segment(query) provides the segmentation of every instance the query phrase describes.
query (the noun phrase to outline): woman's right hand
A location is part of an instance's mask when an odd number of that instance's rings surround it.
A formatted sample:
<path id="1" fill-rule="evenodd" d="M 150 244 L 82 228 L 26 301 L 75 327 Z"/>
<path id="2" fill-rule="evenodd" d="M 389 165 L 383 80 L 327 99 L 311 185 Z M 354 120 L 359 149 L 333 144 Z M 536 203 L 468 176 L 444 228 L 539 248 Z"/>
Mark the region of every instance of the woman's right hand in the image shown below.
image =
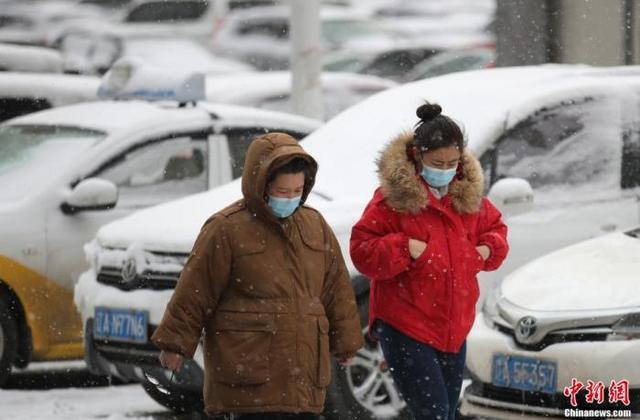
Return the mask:
<path id="1" fill-rule="evenodd" d="M 184 357 L 180 354 L 168 351 L 162 350 L 159 357 L 161 364 L 163 367 L 175 372 L 179 372 L 182 366 L 184 361 Z"/>
<path id="2" fill-rule="evenodd" d="M 426 249 L 427 245 L 428 244 L 422 241 L 410 238 L 408 243 L 410 255 L 414 260 L 419 258 Z"/>

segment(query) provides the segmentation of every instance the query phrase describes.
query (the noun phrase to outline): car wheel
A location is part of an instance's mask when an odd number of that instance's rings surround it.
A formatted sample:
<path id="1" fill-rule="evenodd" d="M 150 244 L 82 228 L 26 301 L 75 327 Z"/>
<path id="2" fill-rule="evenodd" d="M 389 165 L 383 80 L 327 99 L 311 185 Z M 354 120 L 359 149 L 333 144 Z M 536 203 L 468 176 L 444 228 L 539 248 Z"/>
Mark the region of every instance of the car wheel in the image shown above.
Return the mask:
<path id="1" fill-rule="evenodd" d="M 189 393 L 166 387 L 161 384 L 151 376 L 147 376 L 146 380 L 142 381 L 143 388 L 150 397 L 160 404 L 177 413 L 203 412 L 204 407 L 202 395 L 194 393 Z"/>
<path id="2" fill-rule="evenodd" d="M 368 309 L 369 299 L 367 295 L 357 301 L 365 344 L 357 353 L 349 365 L 343 366 L 333 363 L 333 380 L 328 390 L 326 404 L 325 417 L 337 420 L 346 418 L 357 420 L 372 419 L 411 419 L 412 417 L 405 402 L 401 397 L 394 383 L 383 356 L 379 343 L 372 341 L 368 336 Z"/>
<path id="3" fill-rule="evenodd" d="M 0 298 L 0 386 L 2 386 L 9 376 L 13 364 L 17 353 L 17 323 L 14 315 L 5 301 Z"/>

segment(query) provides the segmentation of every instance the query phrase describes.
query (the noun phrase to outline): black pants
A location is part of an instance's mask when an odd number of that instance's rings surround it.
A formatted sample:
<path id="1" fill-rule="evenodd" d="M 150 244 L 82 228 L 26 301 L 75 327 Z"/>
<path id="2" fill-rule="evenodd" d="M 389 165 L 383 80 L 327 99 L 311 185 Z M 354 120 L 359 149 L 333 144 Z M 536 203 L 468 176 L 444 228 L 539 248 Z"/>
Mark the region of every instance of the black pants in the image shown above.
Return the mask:
<path id="1" fill-rule="evenodd" d="M 210 416 L 210 420 L 225 420 L 229 419 L 238 420 L 319 420 L 319 415 L 312 413 L 244 413 L 246 414 L 239 413 L 232 415 L 224 415 Z"/>
<path id="2" fill-rule="evenodd" d="M 389 325 L 378 320 L 375 325 L 375 334 L 380 341 L 385 359 L 390 369 L 394 381 L 416 420 L 454 420 L 463 378 L 466 350 L 466 343 L 458 353 L 448 353 L 439 351 L 426 344 L 415 341 Z"/>

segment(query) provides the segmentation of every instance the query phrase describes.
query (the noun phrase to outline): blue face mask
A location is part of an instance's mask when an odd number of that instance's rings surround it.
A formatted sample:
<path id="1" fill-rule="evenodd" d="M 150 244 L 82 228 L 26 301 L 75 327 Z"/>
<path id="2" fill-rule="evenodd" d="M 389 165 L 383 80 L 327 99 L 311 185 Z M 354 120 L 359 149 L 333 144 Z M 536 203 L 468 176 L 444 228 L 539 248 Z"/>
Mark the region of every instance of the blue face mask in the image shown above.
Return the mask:
<path id="1" fill-rule="evenodd" d="M 268 200 L 268 204 L 277 217 L 282 218 L 288 217 L 299 207 L 302 196 L 295 197 L 290 199 L 286 198 L 277 197 L 269 195 Z"/>
<path id="2" fill-rule="evenodd" d="M 449 169 L 445 170 L 434 168 L 424 165 L 421 175 L 428 184 L 433 187 L 443 187 L 449 184 L 455 176 L 457 171 L 456 168 Z"/>

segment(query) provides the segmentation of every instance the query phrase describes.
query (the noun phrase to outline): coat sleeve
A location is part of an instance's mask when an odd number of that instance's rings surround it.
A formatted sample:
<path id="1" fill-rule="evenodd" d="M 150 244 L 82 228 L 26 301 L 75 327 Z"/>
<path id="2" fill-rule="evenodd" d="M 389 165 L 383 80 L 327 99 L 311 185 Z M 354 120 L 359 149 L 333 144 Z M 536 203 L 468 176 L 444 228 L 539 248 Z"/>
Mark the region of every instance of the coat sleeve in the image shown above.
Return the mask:
<path id="1" fill-rule="evenodd" d="M 335 356 L 351 357 L 364 343 L 361 325 L 355 296 L 350 277 L 343 258 L 339 244 L 331 228 L 324 222 L 327 235 L 327 269 L 321 297 L 329 323 L 330 350 Z"/>
<path id="2" fill-rule="evenodd" d="M 393 216 L 392 211 L 381 201 L 373 200 L 366 208 L 361 218 L 352 229 L 350 244 L 350 255 L 355 266 L 359 271 L 371 280 L 384 280 L 391 279 L 409 269 L 412 262 L 408 246 L 409 237 L 405 233 L 393 231 L 390 221 Z"/>
<path id="3" fill-rule="evenodd" d="M 507 240 L 507 227 L 503 220 L 500 212 L 488 199 L 484 198 L 483 200 L 477 235 L 478 239 L 478 245 L 484 245 L 488 246 L 490 250 L 490 257 L 485 261 L 483 271 L 492 271 L 498 269 L 508 254 L 509 248 Z"/>
<path id="4" fill-rule="evenodd" d="M 188 358 L 192 358 L 199 342 L 206 321 L 214 312 L 220 296 L 227 285 L 230 273 L 231 261 L 231 248 L 228 236 L 225 229 L 225 216 L 214 216 L 205 223 L 195 243 L 191 253 L 183 269 L 175 290 L 170 301 L 167 306 L 162 320 L 152 337 L 152 341 L 158 348 L 178 353 Z"/>

